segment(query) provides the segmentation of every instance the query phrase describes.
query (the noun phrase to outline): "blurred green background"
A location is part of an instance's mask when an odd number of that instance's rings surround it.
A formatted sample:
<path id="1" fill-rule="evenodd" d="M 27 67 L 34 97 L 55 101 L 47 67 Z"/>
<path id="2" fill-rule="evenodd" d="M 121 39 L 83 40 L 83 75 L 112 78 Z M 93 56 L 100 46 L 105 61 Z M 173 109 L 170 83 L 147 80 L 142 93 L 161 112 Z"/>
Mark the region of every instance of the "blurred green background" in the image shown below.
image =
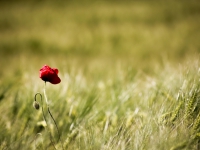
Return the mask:
<path id="1" fill-rule="evenodd" d="M 119 70 L 121 67 L 125 73 L 132 78 L 141 71 L 150 75 L 156 75 L 163 71 L 169 64 L 175 68 L 181 64 L 185 65 L 188 60 L 199 60 L 200 44 L 200 2 L 197 0 L 186 1 L 188 0 L 172 0 L 164 1 L 160 0 L 124 1 L 92 1 L 88 0 L 80 1 L 35 1 L 37 0 L 25 1 L 20 1 L 0 1 L 0 82 L 2 85 L 10 83 L 16 83 L 13 81 L 21 81 L 19 87 L 27 82 L 33 83 L 41 85 L 41 81 L 38 77 L 39 69 L 45 64 L 58 68 L 60 72 L 61 78 L 65 78 L 66 74 L 71 73 L 75 76 L 81 72 L 83 76 L 87 76 L 88 82 L 95 84 L 96 80 L 105 80 L 105 78 L 120 77 Z"/>
<path id="2" fill-rule="evenodd" d="M 13 1 L 0 1 L 0 114 L 3 114 L 0 120 L 0 135 L 1 148 L 6 147 L 12 149 L 29 149 L 34 146 L 34 142 L 38 127 L 37 123 L 42 120 L 41 112 L 33 109 L 32 103 L 37 92 L 42 93 L 44 84 L 39 77 L 39 69 L 45 64 L 59 69 L 62 82 L 55 86 L 47 84 L 47 94 L 50 99 L 52 111 L 58 124 L 63 140 L 67 141 L 71 149 L 115 149 L 119 146 L 124 147 L 123 143 L 129 142 L 125 148 L 130 149 L 146 149 L 150 147 L 154 149 L 168 149 L 180 142 L 184 146 L 196 146 L 191 139 L 195 136 L 187 126 L 199 121 L 199 118 L 195 116 L 192 121 L 185 119 L 184 124 L 177 116 L 191 113 L 188 104 L 191 97 L 194 102 L 197 98 L 191 96 L 193 92 L 199 94 L 199 84 L 195 85 L 199 79 L 200 26 L 200 0 L 142 0 L 130 1 L 109 0 L 95 1 L 89 0 L 65 1 L 47 1 L 35 0 L 27 1 L 21 0 Z M 168 113 L 173 115 L 171 121 L 173 125 L 177 123 L 177 127 L 165 125 L 166 119 L 159 124 L 159 120 L 163 114 Z M 39 142 L 41 146 L 49 144 L 49 140 L 44 140 L 44 145 Z M 123 124 L 129 124 L 118 134 Z M 80 133 L 79 137 L 74 136 L 78 129 Z M 180 88 L 184 93 L 179 95 Z M 43 139 L 49 139 L 47 134 Z"/>
<path id="3" fill-rule="evenodd" d="M 1 61 L 7 56 L 14 56 L 24 54 L 28 54 L 40 56 L 44 58 L 49 55 L 55 56 L 60 55 L 68 57 L 76 56 L 81 57 L 118 57 L 128 59 L 133 59 L 142 61 L 146 60 L 168 58 L 174 60 L 181 59 L 188 55 L 194 54 L 198 54 L 200 50 L 200 2 L 196 0 L 188 1 L 156 1 L 151 1 L 71 1 L 65 1 L 14 1 L 8 2 L 2 1 L 0 7 L 0 49 Z"/>

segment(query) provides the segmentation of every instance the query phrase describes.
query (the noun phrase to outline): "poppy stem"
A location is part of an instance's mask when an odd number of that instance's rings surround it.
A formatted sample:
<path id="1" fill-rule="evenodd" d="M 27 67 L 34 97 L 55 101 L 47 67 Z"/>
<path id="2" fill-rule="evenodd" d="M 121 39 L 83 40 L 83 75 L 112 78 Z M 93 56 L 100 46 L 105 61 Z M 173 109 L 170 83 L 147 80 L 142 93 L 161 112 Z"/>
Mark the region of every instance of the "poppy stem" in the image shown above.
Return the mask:
<path id="1" fill-rule="evenodd" d="M 45 80 L 44 91 L 44 95 L 47 106 L 49 106 L 48 100 L 46 94 L 46 82 Z"/>
<path id="2" fill-rule="evenodd" d="M 58 141 L 62 142 L 61 143 L 62 149 L 64 150 L 64 148 L 63 143 L 61 139 L 61 135 L 58 128 L 57 124 L 51 112 L 50 113 L 50 108 L 48 106 L 48 112 L 50 115 L 52 119 L 53 120 L 57 130 L 58 134 Z"/>
<path id="3" fill-rule="evenodd" d="M 60 141 L 62 146 L 62 149 L 64 150 L 63 143 L 61 139 L 61 135 L 58 128 L 57 124 L 50 110 L 48 101 L 46 93 L 46 82 L 45 80 L 44 92 L 44 96 L 46 101 L 47 107 L 48 112 L 50 116 L 54 123 L 58 133 L 58 141 Z M 46 119 L 45 120 L 46 122 Z"/>
<path id="4" fill-rule="evenodd" d="M 46 124 L 47 130 L 49 134 L 51 143 L 54 148 L 55 149 L 56 149 L 55 144 L 53 140 L 53 138 L 48 125 L 47 122 L 47 120 L 45 116 L 43 105 L 42 95 L 39 93 L 36 93 L 35 96 L 35 101 L 38 101 L 36 99 L 38 94 L 40 95 L 40 98 L 42 106 L 41 105 L 42 109 L 42 112 L 43 118 Z"/>

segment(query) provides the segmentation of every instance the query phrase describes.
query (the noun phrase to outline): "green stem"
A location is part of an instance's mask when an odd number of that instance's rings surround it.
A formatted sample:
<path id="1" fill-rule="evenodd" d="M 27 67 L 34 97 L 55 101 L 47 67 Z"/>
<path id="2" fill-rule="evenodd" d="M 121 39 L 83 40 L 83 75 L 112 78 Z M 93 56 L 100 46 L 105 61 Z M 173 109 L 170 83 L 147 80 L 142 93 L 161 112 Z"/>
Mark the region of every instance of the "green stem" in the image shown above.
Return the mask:
<path id="1" fill-rule="evenodd" d="M 42 96 L 40 93 L 36 93 L 35 96 L 35 100 L 36 102 L 36 98 L 37 94 L 39 94 L 41 98 L 40 98 L 42 106 L 41 105 L 42 109 L 42 112 L 43 118 L 46 124 L 47 130 L 49 134 L 50 138 L 50 140 L 54 148 L 55 149 L 56 149 L 53 139 L 53 138 L 50 131 L 49 127 L 47 123 L 47 120 L 44 113 L 43 103 Z"/>
<path id="2" fill-rule="evenodd" d="M 48 100 L 46 94 L 46 83 L 45 81 L 44 90 L 44 95 L 47 106 L 49 106 Z"/>
<path id="3" fill-rule="evenodd" d="M 46 99 L 47 109 L 49 114 L 54 123 L 58 133 L 58 141 L 60 141 L 62 146 L 62 149 L 64 150 L 63 144 L 61 140 L 61 135 L 58 128 L 57 124 L 50 110 L 47 97 L 46 92 L 46 81 L 45 83 L 44 91 L 45 101 Z"/>

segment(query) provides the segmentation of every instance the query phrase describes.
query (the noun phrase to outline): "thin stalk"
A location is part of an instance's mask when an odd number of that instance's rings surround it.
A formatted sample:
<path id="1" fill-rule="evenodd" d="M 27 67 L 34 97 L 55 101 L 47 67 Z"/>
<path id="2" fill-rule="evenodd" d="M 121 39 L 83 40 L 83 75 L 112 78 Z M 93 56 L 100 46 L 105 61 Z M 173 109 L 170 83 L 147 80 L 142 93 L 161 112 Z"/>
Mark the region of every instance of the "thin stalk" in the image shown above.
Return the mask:
<path id="1" fill-rule="evenodd" d="M 47 106 L 49 106 L 48 100 L 46 94 L 46 83 L 45 81 L 44 90 L 44 95 Z"/>
<path id="2" fill-rule="evenodd" d="M 48 133 L 49 133 L 50 139 L 51 142 L 54 148 L 55 149 L 56 149 L 53 139 L 53 138 L 50 131 L 49 126 L 48 126 L 46 117 L 45 117 L 43 105 L 42 96 L 40 93 L 36 93 L 35 96 L 35 100 L 36 102 L 36 98 L 37 94 L 39 94 L 41 98 L 41 100 L 40 98 L 41 102 L 42 106 L 41 105 L 42 109 L 42 112 L 43 118 L 46 124 Z"/>
<path id="3" fill-rule="evenodd" d="M 49 106 L 47 97 L 46 92 L 46 83 L 45 81 L 44 94 L 47 106 L 47 109 L 50 116 L 54 123 L 57 130 L 58 136 L 58 141 L 60 141 L 62 146 L 62 149 L 64 150 L 63 144 L 61 139 L 61 135 L 58 128 L 57 124 L 50 110 L 50 107 Z"/>

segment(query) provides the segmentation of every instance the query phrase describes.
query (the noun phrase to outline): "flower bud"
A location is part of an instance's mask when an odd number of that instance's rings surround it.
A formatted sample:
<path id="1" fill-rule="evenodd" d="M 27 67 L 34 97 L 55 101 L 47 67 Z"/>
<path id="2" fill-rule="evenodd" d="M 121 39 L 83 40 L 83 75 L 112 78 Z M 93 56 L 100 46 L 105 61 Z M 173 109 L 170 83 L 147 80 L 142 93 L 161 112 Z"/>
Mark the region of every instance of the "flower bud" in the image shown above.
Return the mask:
<path id="1" fill-rule="evenodd" d="M 33 107 L 37 110 L 39 110 L 40 106 L 38 102 L 36 101 L 33 102 Z"/>

